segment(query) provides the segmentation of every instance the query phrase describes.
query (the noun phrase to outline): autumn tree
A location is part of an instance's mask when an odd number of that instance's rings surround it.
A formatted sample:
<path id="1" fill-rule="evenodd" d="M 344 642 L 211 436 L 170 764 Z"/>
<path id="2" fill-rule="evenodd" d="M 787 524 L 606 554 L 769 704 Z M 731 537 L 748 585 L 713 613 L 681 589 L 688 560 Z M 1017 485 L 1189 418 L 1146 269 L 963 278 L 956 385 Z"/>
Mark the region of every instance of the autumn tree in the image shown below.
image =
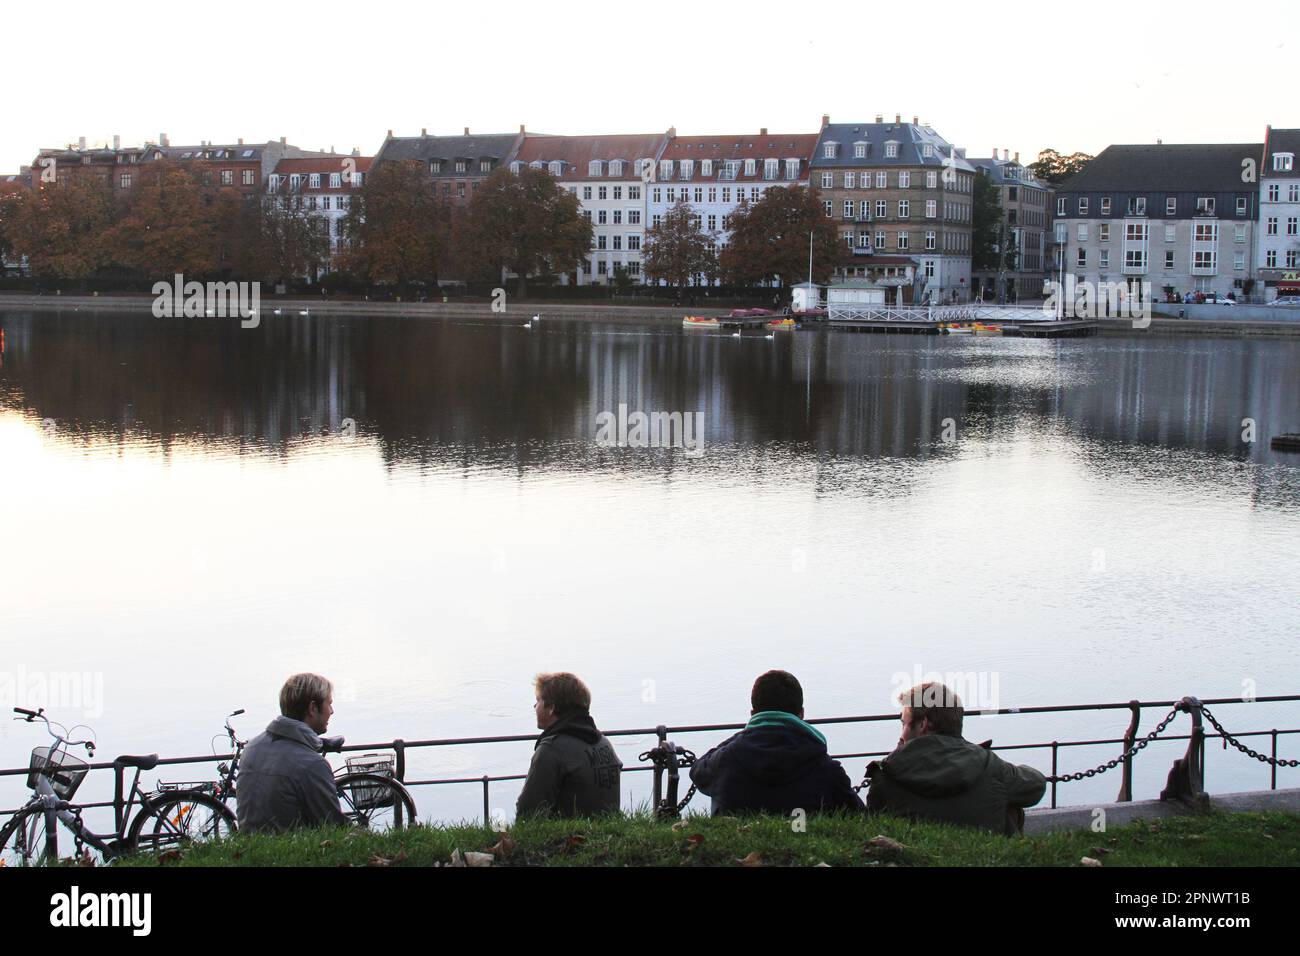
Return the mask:
<path id="1" fill-rule="evenodd" d="M 504 167 L 493 172 L 475 193 L 462 224 L 463 242 L 475 274 L 499 276 L 502 268 L 517 276 L 517 296 L 525 299 L 529 275 L 552 276 L 574 270 L 591 249 L 593 226 L 582 214 L 578 196 L 561 186 L 544 170 L 522 167 L 517 174 Z"/>
<path id="2" fill-rule="evenodd" d="M 314 278 L 329 260 L 330 247 L 327 218 L 315 215 L 309 210 L 304 209 L 302 196 L 294 195 L 285 184 L 277 193 L 263 197 L 259 210 L 261 264 L 265 274 L 283 283 L 301 277 Z"/>
<path id="3" fill-rule="evenodd" d="M 717 258 L 715 248 L 715 234 L 702 232 L 698 216 L 685 200 L 676 203 L 646 235 L 646 247 L 644 253 L 644 270 L 648 279 L 657 282 L 662 281 L 679 291 L 702 276 L 710 280 L 717 274 Z"/>
<path id="4" fill-rule="evenodd" d="M 834 223 L 825 213 L 817 190 L 798 186 L 770 188 L 757 203 L 742 203 L 731 216 L 731 238 L 721 257 L 722 274 L 728 283 L 738 285 L 757 285 L 772 279 L 784 287 L 806 280 L 808 274 L 810 236 L 812 241 L 812 280 L 823 283 L 829 280 L 841 248 Z"/>
<path id="5" fill-rule="evenodd" d="M 1001 269 L 1001 248 L 1004 243 L 1003 214 L 999 189 L 985 170 L 980 169 L 974 178 L 971 215 L 971 247 L 972 269 L 985 271 Z"/>
<path id="6" fill-rule="evenodd" d="M 12 223 L 6 230 L 15 255 L 27 257 L 32 274 L 40 278 L 84 279 L 92 275 L 107 262 L 106 234 L 114 222 L 114 204 L 109 186 L 97 177 L 86 177 L 48 184 L 21 197 L 11 209 Z"/>
<path id="7" fill-rule="evenodd" d="M 448 264 L 451 242 L 451 211 L 449 203 L 435 196 L 427 168 L 418 160 L 381 163 L 367 176 L 363 185 L 352 198 L 343 229 L 350 243 L 342 261 L 345 268 L 371 282 L 395 283 L 404 295 L 410 282 L 436 283 Z"/>
<path id="8" fill-rule="evenodd" d="M 1082 171 L 1094 157 L 1087 153 L 1076 152 L 1066 156 L 1051 148 L 1040 151 L 1036 161 L 1027 166 L 1037 178 L 1051 185 L 1059 185 L 1066 180 Z"/>
<path id="9" fill-rule="evenodd" d="M 120 220 L 107 234 L 108 254 L 113 261 L 145 277 L 170 279 L 174 273 L 197 277 L 214 274 L 218 267 L 218 245 L 213 213 L 199 184 L 196 172 L 167 161 L 160 161 L 142 170 L 138 183 L 127 198 Z"/>
<path id="10" fill-rule="evenodd" d="M 20 207 L 27 197 L 27 190 L 18 188 L 8 189 L 0 186 L 0 274 L 3 274 L 3 262 L 15 256 L 14 239 L 17 227 L 17 219 Z"/>

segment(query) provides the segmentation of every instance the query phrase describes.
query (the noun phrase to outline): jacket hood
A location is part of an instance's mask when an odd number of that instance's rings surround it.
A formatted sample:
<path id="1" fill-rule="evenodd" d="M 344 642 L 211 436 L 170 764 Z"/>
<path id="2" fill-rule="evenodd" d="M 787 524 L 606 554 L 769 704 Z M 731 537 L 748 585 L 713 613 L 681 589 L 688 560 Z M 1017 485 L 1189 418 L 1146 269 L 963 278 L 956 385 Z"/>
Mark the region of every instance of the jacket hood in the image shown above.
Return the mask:
<path id="1" fill-rule="evenodd" d="M 805 777 L 809 772 L 809 768 L 824 759 L 827 754 L 826 744 L 819 738 L 792 723 L 752 726 L 735 737 L 729 748 L 728 758 L 736 766 L 743 766 L 748 774 L 761 783 L 771 786 L 779 786 L 791 783 Z"/>
<path id="2" fill-rule="evenodd" d="M 893 752 L 881 765 L 881 770 L 900 785 L 919 795 L 930 797 L 949 797 L 968 792 L 975 787 L 984 774 L 993 752 L 961 737 L 942 734 L 929 734 L 909 741 Z"/>
<path id="3" fill-rule="evenodd" d="M 535 747 L 548 737 L 563 735 L 576 737 L 584 743 L 590 745 L 594 745 L 601 739 L 601 735 L 589 713 L 585 711 L 578 711 L 561 717 L 553 724 L 541 733 Z"/>
<path id="4" fill-rule="evenodd" d="M 308 747 L 318 752 L 322 745 L 321 738 L 305 722 L 284 716 L 278 716 L 268 726 L 266 731 L 269 736 L 287 739 Z"/>

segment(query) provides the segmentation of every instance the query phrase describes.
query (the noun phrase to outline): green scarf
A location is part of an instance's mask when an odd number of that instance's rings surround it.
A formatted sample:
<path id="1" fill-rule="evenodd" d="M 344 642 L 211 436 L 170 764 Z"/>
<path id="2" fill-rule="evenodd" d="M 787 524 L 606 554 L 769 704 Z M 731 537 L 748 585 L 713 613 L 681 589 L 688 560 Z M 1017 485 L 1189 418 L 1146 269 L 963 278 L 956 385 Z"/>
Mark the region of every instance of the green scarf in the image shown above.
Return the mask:
<path id="1" fill-rule="evenodd" d="M 814 727 L 793 714 L 783 711 L 762 711 L 752 715 L 746 725 L 746 730 L 764 727 L 792 727 L 800 729 L 826 745 L 826 738 Z"/>

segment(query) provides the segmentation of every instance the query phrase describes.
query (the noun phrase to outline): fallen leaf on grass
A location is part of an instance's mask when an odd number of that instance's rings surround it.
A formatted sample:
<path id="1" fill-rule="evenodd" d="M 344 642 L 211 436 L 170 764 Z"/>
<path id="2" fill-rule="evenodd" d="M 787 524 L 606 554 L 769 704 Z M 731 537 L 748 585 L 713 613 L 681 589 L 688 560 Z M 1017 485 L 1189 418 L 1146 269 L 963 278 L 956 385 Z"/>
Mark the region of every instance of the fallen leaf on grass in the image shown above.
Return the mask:
<path id="1" fill-rule="evenodd" d="M 499 856 L 503 859 L 507 858 L 516 846 L 516 841 L 511 837 L 509 833 L 502 831 L 500 835 L 498 842 L 483 852 Z"/>
<path id="2" fill-rule="evenodd" d="M 1091 857 L 1085 856 L 1080 859 L 1080 865 L 1087 867 L 1101 867 L 1102 865 L 1101 861 Z"/>
<path id="3" fill-rule="evenodd" d="M 333 845 L 333 840 L 326 839 L 319 844 L 320 848 L 324 848 L 329 847 Z"/>
<path id="4" fill-rule="evenodd" d="M 882 835 L 878 835 L 865 843 L 869 850 L 875 849 L 887 852 L 900 853 L 904 852 L 909 848 L 903 844 L 889 837 Z"/>
<path id="5" fill-rule="evenodd" d="M 560 847 L 560 852 L 564 854 L 572 853 L 586 843 L 586 837 L 580 834 L 570 834 L 562 843 Z"/>
<path id="6" fill-rule="evenodd" d="M 1101 857 L 1113 851 L 1109 848 L 1100 846 L 1095 846 L 1090 849 L 1091 854 L 1096 857 Z"/>
<path id="7" fill-rule="evenodd" d="M 765 865 L 761 855 L 758 851 L 753 851 L 744 858 L 736 861 L 742 866 L 747 867 L 761 867 Z"/>
<path id="8" fill-rule="evenodd" d="M 88 852 L 84 852 L 78 856 L 76 860 L 77 865 L 84 868 L 93 868 L 97 865 L 93 856 Z"/>
<path id="9" fill-rule="evenodd" d="M 405 861 L 406 855 L 404 851 L 399 851 L 394 857 L 386 857 L 376 853 L 371 855 L 367 865 L 373 867 L 388 867 Z"/>
<path id="10" fill-rule="evenodd" d="M 465 865 L 469 867 L 492 867 L 494 860 L 493 854 L 485 853 L 471 851 L 467 851 L 464 855 Z"/>
<path id="11" fill-rule="evenodd" d="M 170 849 L 159 854 L 158 858 L 158 862 L 163 864 L 178 861 L 183 858 L 183 852 L 178 849 Z"/>
<path id="12" fill-rule="evenodd" d="M 684 820 L 679 820 L 671 825 L 671 830 L 678 831 L 685 829 L 688 825 L 688 821 Z"/>
<path id="13" fill-rule="evenodd" d="M 687 848 L 687 853 L 692 852 L 704 842 L 705 838 L 702 834 L 697 833 L 686 837 Z"/>

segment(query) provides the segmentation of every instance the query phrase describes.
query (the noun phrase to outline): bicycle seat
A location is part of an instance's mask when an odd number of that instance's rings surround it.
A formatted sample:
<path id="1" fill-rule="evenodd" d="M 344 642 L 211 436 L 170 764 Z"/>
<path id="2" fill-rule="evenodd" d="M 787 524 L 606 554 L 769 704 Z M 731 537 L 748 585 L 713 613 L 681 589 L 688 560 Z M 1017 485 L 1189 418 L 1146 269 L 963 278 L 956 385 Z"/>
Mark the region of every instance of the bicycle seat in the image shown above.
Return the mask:
<path id="1" fill-rule="evenodd" d="M 116 757 L 113 762 L 120 766 L 128 768 L 137 768 L 144 771 L 153 770 L 159 761 L 159 757 L 157 753 L 148 755 L 124 755 Z"/>

